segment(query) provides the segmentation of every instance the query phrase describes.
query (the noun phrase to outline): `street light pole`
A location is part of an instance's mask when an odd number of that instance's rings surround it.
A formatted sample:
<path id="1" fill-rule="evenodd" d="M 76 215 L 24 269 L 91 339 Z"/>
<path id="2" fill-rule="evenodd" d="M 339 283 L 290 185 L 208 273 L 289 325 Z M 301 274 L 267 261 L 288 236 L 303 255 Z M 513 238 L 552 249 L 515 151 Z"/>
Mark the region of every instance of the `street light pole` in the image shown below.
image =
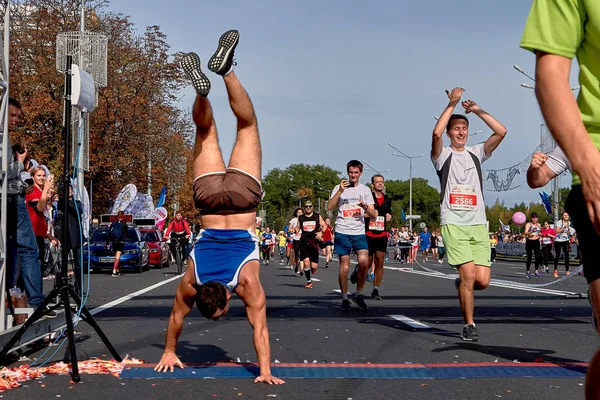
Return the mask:
<path id="1" fill-rule="evenodd" d="M 411 217 L 409 220 L 409 229 L 412 233 L 412 182 L 412 158 L 409 158 L 409 213 Z"/>
<path id="2" fill-rule="evenodd" d="M 408 215 L 409 223 L 409 230 L 412 231 L 412 216 L 413 218 L 412 209 L 412 160 L 418 158 L 425 156 L 425 154 L 421 154 L 417 156 L 409 156 L 404 153 L 395 147 L 390 143 L 387 144 L 398 152 L 391 153 L 395 156 L 404 158 L 409 159 L 409 217 Z"/>

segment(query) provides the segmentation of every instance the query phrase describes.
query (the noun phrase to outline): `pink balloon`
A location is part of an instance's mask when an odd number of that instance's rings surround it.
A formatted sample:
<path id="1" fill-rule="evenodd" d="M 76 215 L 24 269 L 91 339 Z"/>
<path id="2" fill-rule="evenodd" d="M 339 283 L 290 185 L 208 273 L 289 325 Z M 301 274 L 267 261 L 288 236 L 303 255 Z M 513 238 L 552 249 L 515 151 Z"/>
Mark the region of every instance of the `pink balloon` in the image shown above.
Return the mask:
<path id="1" fill-rule="evenodd" d="M 512 217 L 512 222 L 516 224 L 517 225 L 521 225 L 525 223 L 526 221 L 526 216 L 524 213 L 520 212 L 515 212 Z"/>

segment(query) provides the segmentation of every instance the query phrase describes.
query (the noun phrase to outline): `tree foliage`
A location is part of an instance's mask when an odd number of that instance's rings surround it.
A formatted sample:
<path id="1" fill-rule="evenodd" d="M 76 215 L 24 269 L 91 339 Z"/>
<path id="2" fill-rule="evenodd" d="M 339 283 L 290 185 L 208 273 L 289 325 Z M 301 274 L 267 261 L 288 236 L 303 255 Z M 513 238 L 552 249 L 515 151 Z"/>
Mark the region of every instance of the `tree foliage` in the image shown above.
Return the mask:
<path id="1" fill-rule="evenodd" d="M 86 185 L 92 179 L 94 187 L 93 213 L 98 214 L 106 211 L 121 188 L 129 183 L 135 183 L 140 191 L 146 191 L 150 164 L 154 200 L 165 183 L 168 187 L 167 205 L 179 197 L 182 211 L 191 214 L 193 209 L 189 187 L 192 181 L 190 136 L 191 128 L 189 116 L 176 108 L 177 94 L 185 83 L 178 62 L 180 55 L 172 55 L 165 36 L 157 25 L 148 27 L 139 34 L 128 17 L 108 11 L 106 1 L 86 1 L 86 31 L 102 33 L 108 37 L 108 84 L 106 88 L 99 88 L 97 109 L 90 115 L 90 170 L 86 174 Z M 56 38 L 59 33 L 79 30 L 79 14 L 81 0 L 24 0 L 12 13 L 10 52 L 11 95 L 23 104 L 24 122 L 12 141 L 27 144 L 33 158 L 49 167 L 54 174 L 62 174 L 63 144 L 62 126 L 63 122 L 64 76 L 56 71 Z"/>

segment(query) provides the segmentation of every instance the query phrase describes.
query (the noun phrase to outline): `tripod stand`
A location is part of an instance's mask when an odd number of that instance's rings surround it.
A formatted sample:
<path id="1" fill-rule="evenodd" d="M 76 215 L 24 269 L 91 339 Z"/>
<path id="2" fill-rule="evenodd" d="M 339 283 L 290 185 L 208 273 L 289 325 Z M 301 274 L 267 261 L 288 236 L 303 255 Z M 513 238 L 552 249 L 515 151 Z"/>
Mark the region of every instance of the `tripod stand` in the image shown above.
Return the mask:
<path id="1" fill-rule="evenodd" d="M 69 196 L 69 188 L 70 184 L 69 175 L 70 146 L 71 140 L 71 122 L 72 64 L 72 56 L 67 56 L 67 66 L 65 76 L 65 100 L 64 105 L 65 115 L 64 138 L 65 142 L 64 151 L 64 180 L 62 194 L 63 211 L 61 217 L 61 233 L 60 238 L 62 245 L 62 266 L 60 276 L 55 281 L 55 285 L 51 292 L 47 295 L 44 301 L 27 320 L 0 352 L 0 360 L 4 360 L 6 355 L 21 338 L 30 326 L 44 316 L 51 302 L 60 298 L 65 311 L 64 313 L 66 321 L 70 360 L 72 369 L 72 379 L 75 383 L 80 381 L 77 359 L 77 352 L 75 344 L 74 329 L 69 299 L 72 297 L 81 313 L 82 319 L 94 329 L 114 358 L 120 362 L 122 359 L 89 311 L 85 306 L 69 282 L 67 269 L 69 246 L 68 218 Z M 53 307 L 54 308 L 60 307 L 60 303 Z"/>

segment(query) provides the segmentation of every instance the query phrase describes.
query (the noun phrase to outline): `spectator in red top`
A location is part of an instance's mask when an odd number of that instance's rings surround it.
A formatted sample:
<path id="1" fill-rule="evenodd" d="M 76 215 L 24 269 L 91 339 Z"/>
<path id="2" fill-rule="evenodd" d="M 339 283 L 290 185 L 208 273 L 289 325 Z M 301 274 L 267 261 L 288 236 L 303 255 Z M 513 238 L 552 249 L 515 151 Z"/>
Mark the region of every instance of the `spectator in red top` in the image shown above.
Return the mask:
<path id="1" fill-rule="evenodd" d="M 51 202 L 51 195 L 54 185 L 54 178 L 51 174 L 46 179 L 46 173 L 44 169 L 38 166 L 31 169 L 31 175 L 33 179 L 33 185 L 26 195 L 26 202 L 38 248 L 38 254 L 40 262 L 41 271 L 42 275 L 44 271 L 45 241 L 46 237 L 55 247 L 59 243 L 57 239 L 52 236 L 48 231 L 48 224 L 44 212 L 48 203 Z"/>
<path id="2" fill-rule="evenodd" d="M 542 237 L 541 241 L 542 249 L 543 261 L 545 272 L 548 273 L 549 269 L 548 265 L 553 243 L 554 239 L 556 236 L 556 231 L 552 228 L 550 226 L 548 222 L 544 222 L 542 230 L 541 229 Z M 558 272 L 556 269 L 555 272 L 554 277 L 558 277 Z"/>

